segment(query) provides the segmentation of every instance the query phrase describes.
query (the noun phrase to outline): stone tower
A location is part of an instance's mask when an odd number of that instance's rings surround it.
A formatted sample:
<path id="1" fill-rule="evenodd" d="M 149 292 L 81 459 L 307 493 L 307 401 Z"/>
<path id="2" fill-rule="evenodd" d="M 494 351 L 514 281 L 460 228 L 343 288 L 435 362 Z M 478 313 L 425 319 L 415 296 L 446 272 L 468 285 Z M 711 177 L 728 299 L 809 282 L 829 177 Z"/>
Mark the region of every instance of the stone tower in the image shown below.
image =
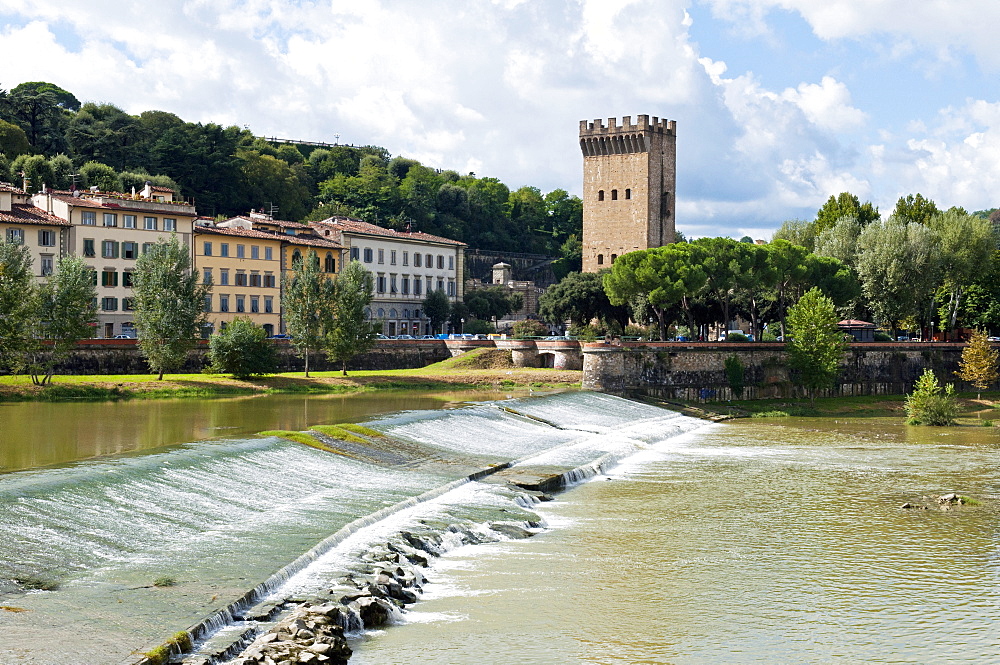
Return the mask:
<path id="1" fill-rule="evenodd" d="M 614 259 L 627 252 L 661 246 L 673 242 L 675 226 L 674 220 L 676 171 L 676 122 L 640 114 L 636 124 L 626 115 L 619 126 L 616 118 L 610 118 L 606 127 L 600 119 L 593 122 L 580 121 L 580 143 L 584 161 L 583 196 L 583 272 L 594 272 L 609 267 Z"/>

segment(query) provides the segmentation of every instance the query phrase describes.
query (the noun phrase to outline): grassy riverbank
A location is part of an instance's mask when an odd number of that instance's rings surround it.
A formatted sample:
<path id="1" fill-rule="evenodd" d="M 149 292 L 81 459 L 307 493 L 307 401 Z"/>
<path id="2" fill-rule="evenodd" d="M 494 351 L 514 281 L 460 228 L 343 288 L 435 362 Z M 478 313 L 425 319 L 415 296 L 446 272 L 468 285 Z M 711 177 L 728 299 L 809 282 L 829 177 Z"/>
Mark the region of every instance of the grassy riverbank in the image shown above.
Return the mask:
<path id="1" fill-rule="evenodd" d="M 171 398 L 211 397 L 268 393 L 344 393 L 371 390 L 414 389 L 514 388 L 521 387 L 549 388 L 578 386 L 581 380 L 581 371 L 513 367 L 487 348 L 421 368 L 400 370 L 352 371 L 346 378 L 339 372 L 311 372 L 307 379 L 303 372 L 283 373 L 250 380 L 239 380 L 223 374 L 167 374 L 162 381 L 156 380 L 156 375 L 70 375 L 54 377 L 52 385 L 41 387 L 33 385 L 27 376 L 0 376 L 0 401 L 51 401 L 90 400 L 95 401 L 146 398 Z"/>

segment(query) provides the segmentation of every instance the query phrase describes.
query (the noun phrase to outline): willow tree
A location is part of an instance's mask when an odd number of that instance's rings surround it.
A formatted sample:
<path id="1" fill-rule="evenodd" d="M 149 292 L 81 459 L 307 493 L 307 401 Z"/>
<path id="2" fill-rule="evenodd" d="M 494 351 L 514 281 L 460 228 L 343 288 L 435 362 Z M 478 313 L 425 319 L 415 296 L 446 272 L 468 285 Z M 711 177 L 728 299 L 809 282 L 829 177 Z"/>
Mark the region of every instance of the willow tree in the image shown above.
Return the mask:
<path id="1" fill-rule="evenodd" d="M 168 239 L 161 239 L 137 259 L 133 279 L 135 322 L 139 339 L 138 344 L 151 369 L 158 374 L 158 380 L 162 380 L 164 373 L 180 368 L 206 322 L 205 301 L 211 286 L 201 284 L 200 276 L 191 270 L 190 254 L 187 247 L 181 243 L 175 234 Z"/>
<path id="2" fill-rule="evenodd" d="M 309 362 L 310 354 L 320 353 L 326 343 L 327 337 L 332 328 L 334 311 L 335 291 L 334 282 L 322 272 L 317 254 L 314 250 L 310 250 L 304 260 L 300 257 L 293 260 L 293 269 L 290 274 L 283 277 L 282 309 L 287 331 L 292 337 L 292 343 L 305 362 L 305 376 L 309 378 Z"/>

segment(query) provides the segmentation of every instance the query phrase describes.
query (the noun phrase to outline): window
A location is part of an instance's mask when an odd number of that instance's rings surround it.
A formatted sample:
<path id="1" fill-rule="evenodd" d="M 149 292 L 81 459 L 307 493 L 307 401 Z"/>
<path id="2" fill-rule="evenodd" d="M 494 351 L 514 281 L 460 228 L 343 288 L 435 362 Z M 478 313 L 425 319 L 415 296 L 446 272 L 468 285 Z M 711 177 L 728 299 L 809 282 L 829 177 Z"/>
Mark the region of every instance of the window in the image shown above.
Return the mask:
<path id="1" fill-rule="evenodd" d="M 137 217 L 134 215 L 123 215 L 123 227 L 129 229 L 135 229 L 137 226 Z"/>
<path id="2" fill-rule="evenodd" d="M 38 242 L 39 246 L 48 247 L 54 247 L 56 243 L 56 232 L 49 230 L 39 230 L 38 235 Z"/>
<path id="3" fill-rule="evenodd" d="M 448 280 L 447 287 L 447 296 L 455 296 L 455 282 L 452 280 Z"/>
<path id="4" fill-rule="evenodd" d="M 416 267 L 421 267 L 421 261 L 422 255 L 418 253 L 414 253 L 414 264 L 412 264 Z"/>
<path id="5" fill-rule="evenodd" d="M 612 254 L 611 257 L 611 263 L 613 264 L 617 258 L 617 256 L 616 254 Z"/>
<path id="6" fill-rule="evenodd" d="M 326 255 L 324 265 L 324 271 L 328 273 L 334 273 L 336 270 L 336 264 L 335 259 L 332 253 L 328 252 Z"/>
<path id="7" fill-rule="evenodd" d="M 604 263 L 604 258 L 603 254 L 598 254 L 597 257 L 597 265 L 603 265 Z"/>
<path id="8" fill-rule="evenodd" d="M 273 312 L 273 296 L 264 296 L 264 312 L 269 314 Z"/>
<path id="9" fill-rule="evenodd" d="M 397 261 L 397 251 L 395 250 L 390 250 L 390 264 L 392 265 L 396 265 Z"/>
<path id="10" fill-rule="evenodd" d="M 220 243 L 220 256 L 225 257 L 229 256 L 229 243 Z"/>
<path id="11" fill-rule="evenodd" d="M 122 298 L 122 311 L 134 311 L 134 298 Z"/>
<path id="12" fill-rule="evenodd" d="M 23 229 L 17 228 L 8 228 L 6 236 L 7 242 L 15 244 L 24 244 L 24 233 Z"/>
<path id="13" fill-rule="evenodd" d="M 95 269 L 91 269 L 91 281 L 92 285 L 96 287 L 98 283 L 98 273 Z M 94 300 L 95 308 L 97 304 L 96 297 Z"/>
<path id="14" fill-rule="evenodd" d="M 106 227 L 117 227 L 117 215 L 114 213 L 103 213 L 103 225 Z"/>
<path id="15" fill-rule="evenodd" d="M 259 296 L 250 296 L 251 313 L 260 313 L 259 302 Z"/>
<path id="16" fill-rule="evenodd" d="M 220 269 L 220 285 L 225 286 L 229 285 L 229 269 Z"/>
<path id="17" fill-rule="evenodd" d="M 258 259 L 260 258 L 259 254 L 259 246 L 255 245 L 251 245 L 251 258 L 254 259 Z"/>
<path id="18" fill-rule="evenodd" d="M 135 260 L 134 259 L 138 258 L 138 242 L 126 241 L 122 243 L 122 258 Z"/>
<path id="19" fill-rule="evenodd" d="M 415 278 L 413 282 L 413 291 L 414 295 L 419 296 L 421 295 L 422 282 L 419 278 Z"/>
<path id="20" fill-rule="evenodd" d="M 151 251 L 155 244 L 156 243 L 143 243 L 142 246 L 142 252 L 143 254 L 147 254 Z"/>
<path id="21" fill-rule="evenodd" d="M 437 289 L 443 291 L 444 289 L 444 281 L 438 278 L 437 283 Z"/>
<path id="22" fill-rule="evenodd" d="M 434 289 L 433 288 L 433 278 L 427 276 L 426 281 L 426 291 L 429 295 Z"/>
<path id="23" fill-rule="evenodd" d="M 378 249 L 378 263 L 383 265 L 384 261 L 384 249 L 379 248 L 381 249 Z"/>
<path id="24" fill-rule="evenodd" d="M 236 258 L 245 258 L 245 245 L 241 244 L 236 244 Z"/>
<path id="25" fill-rule="evenodd" d="M 172 218 L 164 218 L 163 220 L 164 226 L 163 224 L 164 231 L 172 232 L 176 231 L 176 219 Z"/>
<path id="26" fill-rule="evenodd" d="M 95 239 L 83 239 L 83 256 L 86 257 L 91 257 L 91 258 L 96 256 L 95 245 Z"/>
<path id="27" fill-rule="evenodd" d="M 92 226 L 96 225 L 96 212 L 92 211 L 82 211 L 81 216 L 81 224 L 86 225 Z"/>
<path id="28" fill-rule="evenodd" d="M 409 252 L 405 251 L 402 254 L 402 265 L 407 266 L 409 265 Z"/>
<path id="29" fill-rule="evenodd" d="M 617 200 L 618 198 L 618 191 L 617 189 L 613 189 L 612 191 L 611 189 L 611 199 L 613 200 Z"/>
<path id="30" fill-rule="evenodd" d="M 386 282 L 384 274 L 378 274 L 376 282 L 377 282 L 376 287 L 377 292 L 384 293 L 386 289 Z"/>
<path id="31" fill-rule="evenodd" d="M 245 296 L 241 295 L 236 295 L 236 311 L 239 313 L 245 313 Z"/>
<path id="32" fill-rule="evenodd" d="M 263 286 L 267 288 L 274 288 L 276 285 L 276 281 L 275 276 L 271 273 L 265 273 L 263 277 Z"/>
<path id="33" fill-rule="evenodd" d="M 437 269 L 441 270 L 444 269 L 444 259 L 443 255 L 438 255 L 437 260 Z"/>
<path id="34" fill-rule="evenodd" d="M 229 295 L 219 295 L 219 311 L 224 313 L 229 311 Z"/>
<path id="35" fill-rule="evenodd" d="M 394 294 L 397 293 L 397 275 L 391 273 L 390 278 L 390 292 Z"/>
<path id="36" fill-rule="evenodd" d="M 364 263 L 372 263 L 373 259 L 373 253 L 371 248 L 364 248 Z"/>
<path id="37" fill-rule="evenodd" d="M 131 288 L 133 285 L 133 271 L 123 271 L 122 276 L 122 286 Z"/>
<path id="38" fill-rule="evenodd" d="M 235 286 L 247 286 L 248 282 L 247 279 L 247 274 L 241 270 L 236 271 L 236 277 Z"/>
<path id="39" fill-rule="evenodd" d="M 293 251 L 292 258 L 292 264 L 293 268 L 301 266 L 302 262 L 302 257 L 300 252 L 297 249 Z"/>
<path id="40" fill-rule="evenodd" d="M 212 297 L 210 294 L 205 296 L 204 311 L 207 312 L 212 312 Z"/>
<path id="41" fill-rule="evenodd" d="M 264 256 L 265 260 L 273 260 L 273 248 L 268 246 L 264 248 Z"/>
<path id="42" fill-rule="evenodd" d="M 449 255 L 448 260 L 448 269 L 452 271 L 455 269 L 455 259 L 454 255 Z"/>
<path id="43" fill-rule="evenodd" d="M 599 190 L 598 193 L 598 201 L 604 201 L 605 199 L 605 195 L 604 190 Z"/>
<path id="44" fill-rule="evenodd" d="M 118 287 L 118 275 L 116 271 L 110 270 L 103 270 L 101 276 L 101 285 L 104 287 Z"/>
<path id="45" fill-rule="evenodd" d="M 203 271 L 203 284 L 212 284 L 212 268 L 205 268 Z"/>
<path id="46" fill-rule="evenodd" d="M 401 293 L 405 295 L 409 295 L 409 288 L 410 280 L 409 276 L 403 276 L 401 279 Z"/>
<path id="47" fill-rule="evenodd" d="M 148 216 L 144 218 L 144 229 L 147 230 L 154 230 L 154 231 L 158 229 L 158 221 L 156 217 L 150 217 Z"/>
<path id="48" fill-rule="evenodd" d="M 101 301 L 101 309 L 104 311 L 118 311 L 118 299 L 113 297 L 104 297 Z"/>
<path id="49" fill-rule="evenodd" d="M 629 188 L 625 189 L 625 199 L 630 201 L 631 197 L 631 190 L 632 189 Z"/>
<path id="50" fill-rule="evenodd" d="M 102 258 L 118 258 L 119 254 L 119 243 L 111 240 L 104 240 L 102 243 Z"/>
<path id="51" fill-rule="evenodd" d="M 50 276 L 53 272 L 53 255 L 40 255 L 41 263 L 41 276 Z"/>
<path id="52" fill-rule="evenodd" d="M 257 271 L 251 271 L 249 285 L 252 287 L 261 287 L 262 282 L 260 273 Z"/>
<path id="53" fill-rule="evenodd" d="M 352 261 L 360 260 L 360 253 L 359 248 L 355 247 L 351 247 L 349 256 Z"/>
<path id="54" fill-rule="evenodd" d="M 212 256 L 212 241 L 205 241 L 203 244 L 203 256 Z"/>
<path id="55" fill-rule="evenodd" d="M 433 257 L 430 253 L 426 255 L 425 266 L 428 268 L 433 268 Z"/>

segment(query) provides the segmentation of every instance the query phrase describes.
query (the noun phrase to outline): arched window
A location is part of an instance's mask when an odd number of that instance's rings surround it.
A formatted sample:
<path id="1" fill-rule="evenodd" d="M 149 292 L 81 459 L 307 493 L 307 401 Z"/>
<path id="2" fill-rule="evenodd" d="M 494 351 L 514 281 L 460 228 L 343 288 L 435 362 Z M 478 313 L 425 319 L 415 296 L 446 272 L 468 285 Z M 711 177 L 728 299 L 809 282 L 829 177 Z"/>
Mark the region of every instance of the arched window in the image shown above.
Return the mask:
<path id="1" fill-rule="evenodd" d="M 410 310 L 408 309 L 404 309 L 403 312 L 403 318 L 408 319 L 410 318 Z"/>
<path id="2" fill-rule="evenodd" d="M 604 255 L 602 254 L 598 254 L 597 257 L 597 264 L 599 265 L 603 265 L 604 263 Z"/>
<path id="3" fill-rule="evenodd" d="M 372 311 L 370 307 L 365 307 L 364 310 L 364 315 L 366 319 L 370 319 L 372 315 Z"/>
<path id="4" fill-rule="evenodd" d="M 301 253 L 296 248 L 292 255 L 292 263 L 293 267 L 301 265 L 302 259 Z"/>
<path id="5" fill-rule="evenodd" d="M 611 189 L 611 199 L 614 200 L 618 200 L 618 191 L 617 189 L 613 189 L 612 191 Z"/>
<path id="6" fill-rule="evenodd" d="M 380 319 L 385 318 L 385 312 L 384 308 L 379 308 L 378 311 L 378 316 Z"/>
<path id="7" fill-rule="evenodd" d="M 625 199 L 627 200 L 631 199 L 631 189 L 629 188 L 628 187 L 625 191 Z"/>
<path id="8" fill-rule="evenodd" d="M 397 312 L 398 311 L 393 308 L 392 307 L 389 311 L 389 318 L 393 319 L 398 317 L 397 316 Z"/>
<path id="9" fill-rule="evenodd" d="M 605 193 L 604 190 L 599 190 L 598 193 L 598 201 L 604 201 L 605 197 Z"/>
<path id="10" fill-rule="evenodd" d="M 330 273 L 334 273 L 336 269 L 335 260 L 331 252 L 327 252 L 325 259 L 325 263 L 324 268 L 325 272 Z"/>
<path id="11" fill-rule="evenodd" d="M 611 257 L 611 263 L 613 264 L 616 259 L 617 259 L 617 255 L 616 254 L 612 254 Z"/>

